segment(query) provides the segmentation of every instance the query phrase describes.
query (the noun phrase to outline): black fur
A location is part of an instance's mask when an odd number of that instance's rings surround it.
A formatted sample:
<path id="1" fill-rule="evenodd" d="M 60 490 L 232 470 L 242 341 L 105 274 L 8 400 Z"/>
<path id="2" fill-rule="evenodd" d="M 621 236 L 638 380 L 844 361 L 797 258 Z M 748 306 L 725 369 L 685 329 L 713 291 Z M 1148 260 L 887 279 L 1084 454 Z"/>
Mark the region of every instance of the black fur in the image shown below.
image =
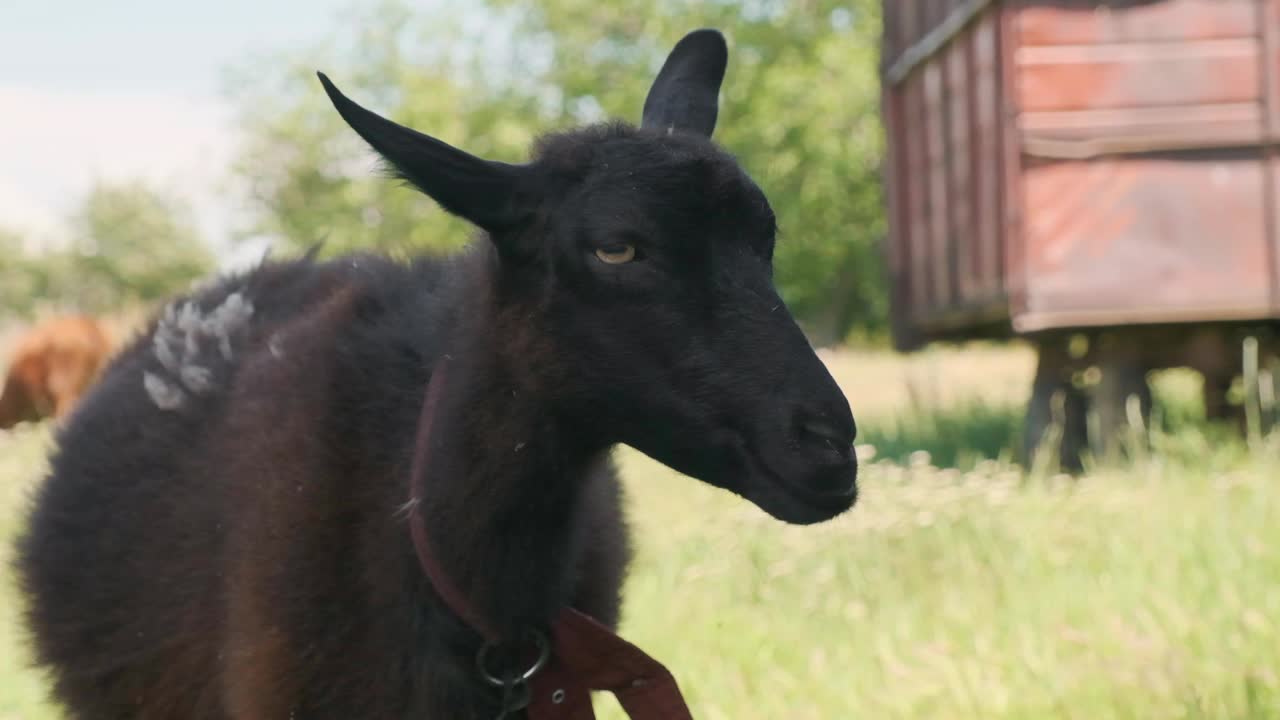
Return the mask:
<path id="1" fill-rule="evenodd" d="M 373 255 L 267 263 L 190 296 L 207 313 L 236 292 L 254 305 L 251 319 L 228 336 L 230 357 L 208 342 L 188 361 L 207 370 L 209 389 L 164 410 L 144 388 L 143 375 L 169 373 L 152 346 L 156 323 L 119 356 L 59 433 L 50 476 L 39 492 L 16 556 L 37 658 L 51 671 L 55 696 L 76 719 L 491 718 L 497 697 L 473 669 L 480 638 L 444 609 L 417 565 L 406 523 L 409 471 L 423 394 L 434 365 L 446 353 L 452 360 L 435 430 L 441 449 L 429 469 L 423 509 L 434 548 L 469 598 L 507 637 L 546 624 L 566 602 L 615 627 L 629 551 L 609 449 L 624 442 L 689 475 L 743 495 L 784 521 L 806 523 L 829 519 L 854 503 L 853 421 L 847 403 L 771 286 L 774 217 L 763 194 L 731 158 L 709 142 L 725 49 L 719 34 L 705 31 L 678 47 L 677 80 L 656 83 L 641 128 L 610 124 L 548 136 L 526 166 L 491 164 L 366 112 L 324 83 L 345 118 L 406 177 L 450 209 L 489 232 L 456 258 L 399 263 Z"/>

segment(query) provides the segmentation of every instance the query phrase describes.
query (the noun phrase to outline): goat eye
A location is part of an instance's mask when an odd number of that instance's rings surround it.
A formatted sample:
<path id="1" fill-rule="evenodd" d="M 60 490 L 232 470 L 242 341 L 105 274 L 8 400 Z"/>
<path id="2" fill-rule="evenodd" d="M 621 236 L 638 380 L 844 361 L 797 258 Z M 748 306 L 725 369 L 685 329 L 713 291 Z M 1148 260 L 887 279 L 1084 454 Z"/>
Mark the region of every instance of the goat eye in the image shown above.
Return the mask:
<path id="1" fill-rule="evenodd" d="M 596 257 L 608 264 L 624 264 L 634 259 L 636 254 L 635 247 L 629 244 L 621 244 L 595 250 Z"/>

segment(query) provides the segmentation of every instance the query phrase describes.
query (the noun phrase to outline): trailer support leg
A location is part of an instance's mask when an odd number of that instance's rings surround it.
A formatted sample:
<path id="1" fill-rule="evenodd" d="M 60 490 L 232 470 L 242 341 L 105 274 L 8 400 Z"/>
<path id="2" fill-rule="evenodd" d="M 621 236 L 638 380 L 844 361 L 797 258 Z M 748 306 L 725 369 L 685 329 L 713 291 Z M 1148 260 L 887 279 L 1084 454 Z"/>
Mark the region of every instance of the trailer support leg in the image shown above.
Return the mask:
<path id="1" fill-rule="evenodd" d="M 1131 453 L 1146 447 L 1149 437 L 1152 402 L 1152 393 L 1147 378 L 1148 367 L 1142 362 L 1141 354 L 1133 343 L 1115 337 L 1103 339 L 1098 362 L 1100 377 L 1092 397 L 1092 407 L 1097 419 L 1097 435 L 1093 444 L 1098 458 L 1115 461 L 1127 452 Z"/>
<path id="2" fill-rule="evenodd" d="M 1067 472 L 1078 472 L 1082 467 L 1081 454 L 1087 445 L 1086 398 L 1073 381 L 1073 364 L 1067 350 L 1065 338 L 1051 338 L 1038 343 L 1038 363 L 1024 429 L 1023 460 L 1029 467 L 1050 465 Z"/>

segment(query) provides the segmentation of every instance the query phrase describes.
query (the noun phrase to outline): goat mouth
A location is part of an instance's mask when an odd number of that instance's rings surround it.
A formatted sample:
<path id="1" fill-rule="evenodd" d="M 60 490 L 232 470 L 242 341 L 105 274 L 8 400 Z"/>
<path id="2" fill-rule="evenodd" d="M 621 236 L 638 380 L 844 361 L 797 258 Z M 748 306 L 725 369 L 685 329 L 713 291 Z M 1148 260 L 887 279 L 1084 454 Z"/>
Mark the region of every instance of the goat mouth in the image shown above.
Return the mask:
<path id="1" fill-rule="evenodd" d="M 802 475 L 810 479 L 830 479 L 840 475 L 849 481 L 834 491 L 824 491 L 791 479 L 792 474 L 776 470 L 765 456 L 748 441 L 746 433 L 734 428 L 724 428 L 717 432 L 704 433 L 705 444 L 682 446 L 679 452 L 651 452 L 641 447 L 633 447 L 680 472 L 731 492 L 749 501 L 774 518 L 790 524 L 805 525 L 830 520 L 852 507 L 857 499 L 857 462 L 854 457 L 843 463 L 811 465 Z"/>
<path id="2" fill-rule="evenodd" d="M 850 475 L 848 487 L 832 492 L 814 490 L 775 471 L 765 459 L 757 453 L 742 447 L 742 455 L 746 460 L 748 476 L 741 489 L 744 496 L 773 517 L 792 524 L 811 524 L 832 519 L 849 509 L 855 504 L 857 497 L 857 460 L 831 468 L 828 472 Z"/>

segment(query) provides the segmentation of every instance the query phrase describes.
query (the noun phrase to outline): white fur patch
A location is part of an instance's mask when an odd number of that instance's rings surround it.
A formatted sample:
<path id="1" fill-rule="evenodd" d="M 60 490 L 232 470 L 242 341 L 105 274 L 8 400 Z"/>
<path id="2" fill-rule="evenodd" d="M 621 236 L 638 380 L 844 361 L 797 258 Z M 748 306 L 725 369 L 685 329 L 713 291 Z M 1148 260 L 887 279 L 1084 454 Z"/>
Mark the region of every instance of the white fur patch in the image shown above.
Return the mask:
<path id="1" fill-rule="evenodd" d="M 274 358 L 279 359 L 284 357 L 284 353 L 282 343 L 278 333 L 273 333 L 268 340 L 267 347 L 269 352 Z"/>
<path id="2" fill-rule="evenodd" d="M 420 504 L 420 499 L 415 497 L 411 499 L 403 504 L 398 506 L 392 516 L 399 519 L 407 519 L 417 508 Z"/>
<path id="3" fill-rule="evenodd" d="M 144 388 L 156 406 L 164 410 L 172 410 L 181 407 L 186 397 L 181 390 L 160 377 L 150 372 L 144 372 L 143 377 Z"/>
<path id="4" fill-rule="evenodd" d="M 180 407 L 186 398 L 186 391 L 201 396 L 214 388 L 213 364 L 230 361 L 233 356 L 232 335 L 248 325 L 254 311 L 253 304 L 240 293 L 229 294 L 220 305 L 206 313 L 192 301 L 166 306 L 152 338 L 153 353 L 168 378 L 150 372 L 144 373 L 143 385 L 152 400 L 160 409 L 171 410 Z M 210 356 L 215 349 L 220 357 Z"/>

